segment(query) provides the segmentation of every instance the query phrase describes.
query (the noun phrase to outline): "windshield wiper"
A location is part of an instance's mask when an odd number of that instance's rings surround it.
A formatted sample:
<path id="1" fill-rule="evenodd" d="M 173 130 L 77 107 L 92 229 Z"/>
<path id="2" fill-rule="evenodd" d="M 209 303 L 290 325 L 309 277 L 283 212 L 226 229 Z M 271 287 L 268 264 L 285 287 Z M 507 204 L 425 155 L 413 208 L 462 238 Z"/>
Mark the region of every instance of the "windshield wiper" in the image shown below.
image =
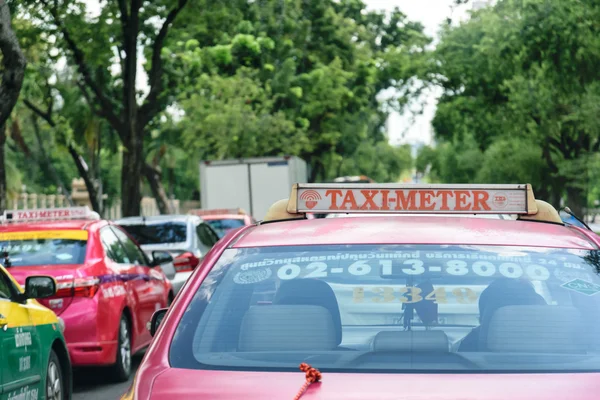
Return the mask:
<path id="1" fill-rule="evenodd" d="M 585 226 L 588 230 L 592 231 L 592 230 L 585 222 L 572 212 L 572 211 L 569 207 L 565 207 L 563 210 L 568 214 L 574 218 L 579 222 Z"/>
<path id="2" fill-rule="evenodd" d="M 294 398 L 294 400 L 299 400 L 311 384 L 320 381 L 322 377 L 322 375 L 319 370 L 313 367 L 306 363 L 301 363 L 299 367 L 301 371 L 305 372 L 306 378 L 305 382 L 299 391 Z"/>

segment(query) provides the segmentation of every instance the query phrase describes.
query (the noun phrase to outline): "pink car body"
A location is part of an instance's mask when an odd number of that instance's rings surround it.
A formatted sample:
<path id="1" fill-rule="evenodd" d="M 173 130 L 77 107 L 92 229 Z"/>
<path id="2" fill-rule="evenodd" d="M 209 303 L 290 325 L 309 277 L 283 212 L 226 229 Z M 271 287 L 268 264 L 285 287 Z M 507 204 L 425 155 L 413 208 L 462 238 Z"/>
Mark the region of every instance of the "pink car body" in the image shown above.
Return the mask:
<path id="1" fill-rule="evenodd" d="M 300 372 L 258 372 L 183 369 L 171 367 L 169 360 L 170 347 L 179 322 L 206 276 L 226 249 L 272 246 L 371 244 L 430 244 L 489 245 L 543 247 L 595 250 L 600 246 L 599 237 L 591 232 L 574 227 L 539 222 L 467 218 L 436 218 L 407 216 L 401 219 L 376 217 L 284 221 L 243 228 L 225 236 L 204 259 L 204 267 L 197 269 L 166 315 L 138 371 L 133 385 L 123 399 L 154 400 L 169 400 L 176 398 L 221 400 L 246 399 L 258 400 L 271 399 L 293 399 L 304 381 L 304 374 Z M 323 372 L 322 382 L 312 384 L 302 396 L 302 400 L 350 400 L 354 399 L 403 400 L 560 400 L 566 399 L 593 400 L 600 398 L 600 372 L 589 373 L 356 373 Z"/>

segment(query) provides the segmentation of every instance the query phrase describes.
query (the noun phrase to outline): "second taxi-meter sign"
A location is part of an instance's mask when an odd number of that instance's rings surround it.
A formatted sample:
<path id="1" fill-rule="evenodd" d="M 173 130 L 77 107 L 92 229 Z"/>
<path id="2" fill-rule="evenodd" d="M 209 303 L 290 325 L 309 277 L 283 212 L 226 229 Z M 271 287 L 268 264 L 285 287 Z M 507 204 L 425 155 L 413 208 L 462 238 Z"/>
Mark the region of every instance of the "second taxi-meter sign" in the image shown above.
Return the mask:
<path id="1" fill-rule="evenodd" d="M 329 213 L 334 212 L 387 213 L 453 213 L 528 214 L 528 197 L 529 185 L 406 185 L 372 184 L 366 185 L 299 184 L 295 187 L 297 212 Z"/>

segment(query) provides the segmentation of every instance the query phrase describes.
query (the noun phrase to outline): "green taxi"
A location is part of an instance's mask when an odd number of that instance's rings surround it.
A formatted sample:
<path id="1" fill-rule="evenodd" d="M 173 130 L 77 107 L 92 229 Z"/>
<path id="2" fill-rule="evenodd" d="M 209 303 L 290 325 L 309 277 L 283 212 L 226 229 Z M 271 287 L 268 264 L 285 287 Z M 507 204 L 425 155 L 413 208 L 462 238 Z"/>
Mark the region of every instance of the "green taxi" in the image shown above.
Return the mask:
<path id="1" fill-rule="evenodd" d="M 50 276 L 31 276 L 27 278 L 24 290 L 20 286 L 4 267 L 0 266 L 0 400 L 67 400 L 71 398 L 72 386 L 71 364 L 63 334 L 64 326 L 58 317 L 50 310 L 38 303 L 35 299 L 53 296 L 56 291 L 56 281 Z"/>

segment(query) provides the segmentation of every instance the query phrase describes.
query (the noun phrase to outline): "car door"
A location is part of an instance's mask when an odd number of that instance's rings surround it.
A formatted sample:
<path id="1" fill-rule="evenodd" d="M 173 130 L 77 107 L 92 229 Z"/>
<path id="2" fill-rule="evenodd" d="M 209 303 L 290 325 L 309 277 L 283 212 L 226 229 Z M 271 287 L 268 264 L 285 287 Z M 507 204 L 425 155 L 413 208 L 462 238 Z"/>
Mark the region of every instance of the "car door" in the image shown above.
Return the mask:
<path id="1" fill-rule="evenodd" d="M 116 226 L 112 226 L 111 228 L 122 244 L 137 273 L 140 277 L 138 286 L 139 290 L 140 308 L 139 312 L 144 322 L 144 328 L 147 322 L 151 320 L 153 314 L 156 310 L 166 306 L 163 281 L 159 280 L 156 273 L 148 263 L 147 257 L 134 241 L 120 228 Z M 151 337 L 148 330 L 144 329 L 144 335 L 149 341 Z"/>
<path id="2" fill-rule="evenodd" d="M 28 303 L 23 303 L 16 301 L 16 297 L 19 292 L 6 273 L 0 268 L 0 392 L 10 398 L 22 393 L 28 393 L 29 398 L 41 397 L 43 393 L 43 379 L 45 375 L 44 367 L 41 363 L 42 359 L 40 338 L 38 337 L 30 311 Z"/>
<path id="3" fill-rule="evenodd" d="M 148 291 L 148 281 L 145 280 L 138 267 L 115 232 L 109 225 L 100 229 L 100 237 L 107 256 L 111 261 L 109 268 L 123 280 L 127 292 L 132 295 L 133 303 L 129 304 L 132 308 L 132 316 L 135 320 L 135 337 L 140 339 L 136 343 L 148 341 L 149 334 L 146 328 L 148 301 L 147 289 Z"/>

